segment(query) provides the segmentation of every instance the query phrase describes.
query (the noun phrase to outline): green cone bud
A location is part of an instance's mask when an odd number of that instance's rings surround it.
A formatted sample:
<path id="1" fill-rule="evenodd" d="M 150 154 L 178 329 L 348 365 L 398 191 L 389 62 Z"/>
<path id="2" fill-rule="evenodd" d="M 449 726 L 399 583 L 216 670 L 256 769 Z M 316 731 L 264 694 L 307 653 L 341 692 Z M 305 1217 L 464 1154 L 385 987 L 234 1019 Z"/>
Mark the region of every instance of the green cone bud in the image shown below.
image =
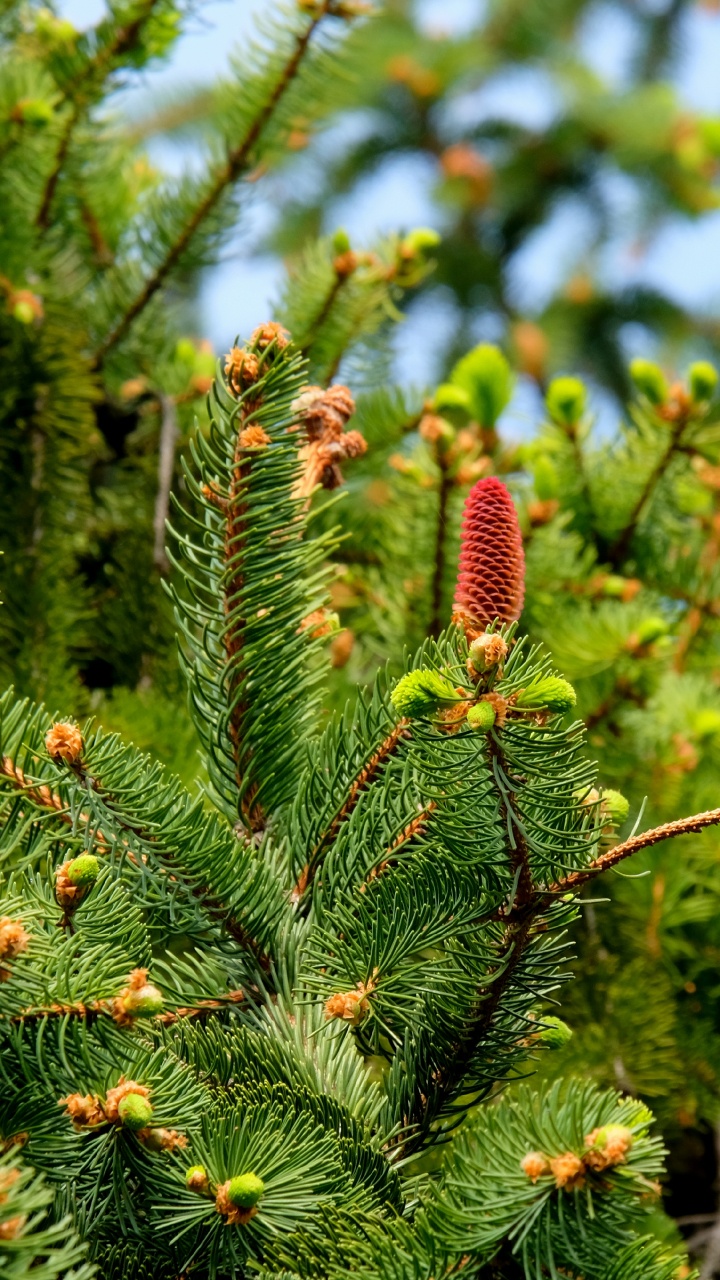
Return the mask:
<path id="1" fill-rule="evenodd" d="M 494 725 L 496 717 L 495 712 L 491 704 L 486 701 L 482 701 L 470 707 L 467 713 L 467 721 L 470 727 L 474 730 L 487 731 Z"/>
<path id="2" fill-rule="evenodd" d="M 510 400 L 513 388 L 513 375 L 507 360 L 498 347 L 490 344 L 481 344 L 464 356 L 455 366 L 451 376 L 452 383 L 468 393 L 473 414 L 482 427 L 492 428 Z"/>
<path id="3" fill-rule="evenodd" d="M 437 388 L 433 400 L 433 409 L 438 413 L 448 417 L 455 423 L 465 423 L 472 417 L 472 408 L 470 396 L 466 390 L 451 383 L 443 383 Z"/>
<path id="4" fill-rule="evenodd" d="M 255 1207 L 264 1191 L 264 1182 L 253 1173 L 247 1173 L 234 1177 L 227 1188 L 227 1197 L 234 1206 L 241 1209 L 249 1209 Z"/>
<path id="5" fill-rule="evenodd" d="M 542 1015 L 543 1028 L 538 1035 L 538 1040 L 552 1049 L 559 1049 L 569 1042 L 573 1034 L 572 1030 L 564 1021 L 557 1017 L 549 1015 Z"/>
<path id="6" fill-rule="evenodd" d="M 12 312 L 13 318 L 23 324 L 28 325 L 33 323 L 35 319 L 35 310 L 30 302 L 24 300 L 20 300 L 13 305 Z"/>
<path id="7" fill-rule="evenodd" d="M 441 241 L 441 237 L 438 232 L 431 228 L 419 227 L 409 232 L 402 242 L 402 249 L 413 254 L 425 254 L 438 246 Z"/>
<path id="8" fill-rule="evenodd" d="M 688 380 L 690 392 L 693 400 L 697 402 L 710 400 L 714 394 L 718 383 L 718 372 L 710 362 L 701 361 L 691 364 L 688 373 Z"/>
<path id="9" fill-rule="evenodd" d="M 411 672 L 400 679 L 392 691 L 391 700 L 399 715 L 412 717 L 432 714 L 443 706 L 450 706 L 459 700 L 456 692 L 449 680 L 433 670 L 422 668 Z"/>
<path id="10" fill-rule="evenodd" d="M 622 598 L 626 588 L 627 579 L 619 575 L 609 574 L 603 579 L 601 590 L 603 595 L 608 597 L 617 598 Z"/>
<path id="11" fill-rule="evenodd" d="M 118 1103 L 118 1112 L 123 1126 L 131 1130 L 135 1131 L 145 1128 L 150 1122 L 153 1113 L 153 1109 L 148 1099 L 139 1094 L 129 1093 Z"/>
<path id="12" fill-rule="evenodd" d="M 546 407 L 552 420 L 562 426 L 571 426 L 579 422 L 586 408 L 587 393 L 584 385 L 580 379 L 567 376 L 554 378 L 550 383 L 546 396 Z"/>
<path id="13" fill-rule="evenodd" d="M 13 111 L 13 118 L 28 124 L 44 125 L 53 119 L 53 108 L 50 102 L 44 99 L 24 99 L 18 102 Z"/>
<path id="14" fill-rule="evenodd" d="M 617 826 L 622 825 L 628 817 L 630 809 L 628 800 L 617 790 L 609 789 L 603 791 L 601 801 L 601 814 Z"/>
<path id="15" fill-rule="evenodd" d="M 661 405 L 666 401 L 669 391 L 667 380 L 658 365 L 653 362 L 640 358 L 636 358 L 631 363 L 629 369 L 631 378 L 640 393 L 654 405 Z"/>
<path id="16" fill-rule="evenodd" d="M 640 645 L 648 645 L 668 633 L 668 625 L 663 618 L 656 616 L 651 616 L 642 620 L 635 630 L 635 635 Z"/>
<path id="17" fill-rule="evenodd" d="M 164 1007 L 164 1002 L 162 994 L 158 988 L 150 983 L 146 984 L 131 992 L 125 999 L 125 1005 L 128 1013 L 135 1017 L 147 1017 L 154 1016 L 162 1012 Z"/>
<path id="18" fill-rule="evenodd" d="M 559 489 L 559 480 L 556 468 L 548 456 L 541 455 L 535 460 L 533 468 L 534 487 L 539 501 L 549 501 L 558 497 Z"/>
<path id="19" fill-rule="evenodd" d="M 560 712 L 570 709 L 576 702 L 576 695 L 573 686 L 561 677 L 549 676 L 536 682 L 520 692 L 515 700 L 515 706 L 524 710 L 546 710 Z"/>
<path id="20" fill-rule="evenodd" d="M 332 248 L 334 253 L 338 255 L 344 254 L 351 251 L 351 243 L 349 235 L 344 228 L 338 228 L 333 235 L 332 240 Z"/>
<path id="21" fill-rule="evenodd" d="M 94 855 L 83 854 L 69 862 L 66 868 L 66 876 L 74 886 L 85 887 L 94 884 L 98 876 L 100 867 L 99 861 Z"/>

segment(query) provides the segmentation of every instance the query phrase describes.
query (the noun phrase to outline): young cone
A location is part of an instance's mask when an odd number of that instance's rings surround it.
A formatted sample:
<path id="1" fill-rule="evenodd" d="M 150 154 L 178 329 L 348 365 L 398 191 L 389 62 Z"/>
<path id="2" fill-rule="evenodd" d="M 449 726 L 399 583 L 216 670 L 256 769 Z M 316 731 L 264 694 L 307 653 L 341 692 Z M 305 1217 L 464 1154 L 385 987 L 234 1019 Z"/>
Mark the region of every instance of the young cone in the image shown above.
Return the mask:
<path id="1" fill-rule="evenodd" d="M 474 637 L 495 619 L 508 623 L 518 619 L 523 607 L 525 565 L 521 534 L 513 501 L 505 485 L 493 476 L 477 481 L 466 499 L 463 516 L 459 569 L 454 602 L 453 620 L 463 625 L 468 636 Z"/>

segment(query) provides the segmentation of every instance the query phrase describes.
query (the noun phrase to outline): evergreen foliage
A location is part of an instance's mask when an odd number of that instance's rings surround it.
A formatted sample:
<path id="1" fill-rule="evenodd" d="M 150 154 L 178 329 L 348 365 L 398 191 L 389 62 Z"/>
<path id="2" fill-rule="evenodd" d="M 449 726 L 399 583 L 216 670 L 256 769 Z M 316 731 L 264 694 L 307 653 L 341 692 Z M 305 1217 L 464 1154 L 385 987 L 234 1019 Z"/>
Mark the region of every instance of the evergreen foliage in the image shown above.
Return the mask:
<path id="1" fill-rule="evenodd" d="M 619 843 L 584 748 L 585 726 L 566 717 L 570 687 L 541 648 L 518 636 L 516 623 L 493 622 L 484 631 L 456 624 L 421 646 L 405 677 L 454 691 L 454 700 L 419 699 L 400 716 L 387 678 L 324 727 L 315 727 L 315 687 L 324 670 L 319 612 L 328 539 L 312 537 L 307 477 L 317 477 L 318 416 L 340 441 L 345 388 L 303 390 L 305 364 L 276 324 L 233 353 L 211 391 L 211 428 L 199 427 L 191 451 L 176 597 L 193 710 L 207 751 L 207 798 L 195 801 L 160 765 L 88 723 L 80 728 L 8 693 L 0 709 L 3 893 L 0 927 L 0 1016 L 3 1140 L 52 1194 L 44 1236 L 18 1225 L 17 1241 L 43 1254 L 68 1216 L 98 1274 L 219 1277 L 243 1274 L 434 1276 L 464 1268 L 483 1276 L 669 1277 L 682 1262 L 647 1236 L 663 1154 L 644 1104 L 573 1080 L 538 1094 L 511 1082 L 567 1032 L 552 1011 L 565 980 L 578 891 L 638 848 L 720 821 L 718 809 Z M 467 709 L 488 702 L 496 716 L 487 733 L 468 727 Z M 14 1216 L 0 1223 L 0 1256 L 16 1247 Z M 485 533 L 473 526 L 464 535 L 475 554 Z"/>

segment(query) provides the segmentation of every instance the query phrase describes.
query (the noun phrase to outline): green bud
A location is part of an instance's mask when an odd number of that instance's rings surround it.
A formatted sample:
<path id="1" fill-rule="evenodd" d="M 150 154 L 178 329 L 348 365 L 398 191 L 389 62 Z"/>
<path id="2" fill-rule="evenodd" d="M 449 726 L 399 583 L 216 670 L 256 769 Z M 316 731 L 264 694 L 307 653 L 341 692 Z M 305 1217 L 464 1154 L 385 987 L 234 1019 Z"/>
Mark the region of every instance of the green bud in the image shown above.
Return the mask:
<path id="1" fill-rule="evenodd" d="M 194 365 L 197 357 L 197 348 L 190 338 L 179 338 L 176 344 L 175 351 L 176 358 L 184 363 Z"/>
<path id="2" fill-rule="evenodd" d="M 537 496 L 541 501 L 549 501 L 558 497 L 559 489 L 559 480 L 557 471 L 551 459 L 545 455 L 540 455 L 535 460 L 533 469 L 534 485 Z"/>
<path id="3" fill-rule="evenodd" d="M 44 125 L 53 119 L 53 108 L 51 103 L 44 99 L 24 99 L 18 102 L 13 111 L 13 118 L 28 124 Z"/>
<path id="4" fill-rule="evenodd" d="M 627 820 L 630 809 L 628 800 L 617 790 L 609 789 L 603 791 L 601 799 L 601 813 L 615 825 L 620 826 Z"/>
<path id="5" fill-rule="evenodd" d="M 421 668 L 407 674 L 398 681 L 391 694 L 391 700 L 397 712 L 402 716 L 416 717 L 431 714 L 444 706 L 451 706 L 459 700 L 456 690 L 446 678 L 434 670 Z"/>
<path id="6" fill-rule="evenodd" d="M 631 378 L 639 392 L 653 405 L 661 405 L 667 400 L 669 389 L 666 378 L 657 364 L 641 358 L 637 358 L 631 361 L 629 369 Z"/>
<path id="7" fill-rule="evenodd" d="M 641 621 L 635 630 L 634 634 L 639 644 L 644 646 L 651 644 L 656 640 L 668 633 L 668 625 L 663 618 L 656 616 L 649 616 Z"/>
<path id="8" fill-rule="evenodd" d="M 712 708 L 704 708 L 697 713 L 693 719 L 693 731 L 700 738 L 713 736 L 720 732 L 720 712 Z"/>
<path id="9" fill-rule="evenodd" d="M 203 1165 L 194 1165 L 187 1169 L 185 1175 L 185 1185 L 191 1190 L 200 1192 L 207 1191 L 209 1184 L 209 1180 L 207 1171 Z"/>
<path id="10" fill-rule="evenodd" d="M 468 393 L 472 414 L 482 426 L 488 428 L 493 427 L 510 400 L 513 388 L 514 378 L 507 360 L 498 347 L 490 344 L 481 344 L 465 355 L 455 366 L 451 375 L 451 383 Z"/>
<path id="11" fill-rule="evenodd" d="M 227 1197 L 234 1206 L 241 1209 L 249 1209 L 255 1207 L 264 1191 L 264 1184 L 262 1180 L 251 1172 L 239 1175 L 230 1180 L 227 1190 Z"/>
<path id="12" fill-rule="evenodd" d="M 550 676 L 539 680 L 526 688 L 520 691 L 515 701 L 515 706 L 524 710 L 546 710 L 558 712 L 566 711 L 576 704 L 576 693 L 571 684 L 559 676 Z"/>
<path id="13" fill-rule="evenodd" d="M 150 1122 L 153 1113 L 153 1109 L 148 1099 L 139 1094 L 129 1093 L 118 1103 L 118 1112 L 123 1126 L 133 1131 L 145 1128 Z"/>
<path id="14" fill-rule="evenodd" d="M 462 424 L 467 422 L 472 416 L 472 408 L 470 396 L 466 390 L 451 383 L 444 383 L 437 388 L 433 400 L 433 409 L 438 413 L 448 417 L 454 422 Z"/>
<path id="15" fill-rule="evenodd" d="M 15 303 L 12 309 L 12 314 L 14 319 L 23 324 L 28 325 L 34 323 L 36 311 L 30 302 L 22 300 Z"/>
<path id="16" fill-rule="evenodd" d="M 610 574 L 603 580 L 601 589 L 603 595 L 613 598 L 622 598 L 625 591 L 627 581 L 623 576 Z"/>
<path id="17" fill-rule="evenodd" d="M 718 381 L 718 373 L 714 366 L 708 361 L 700 361 L 692 364 L 688 371 L 688 380 L 690 393 L 694 402 L 711 400 L 716 389 Z"/>
<path id="18" fill-rule="evenodd" d="M 74 886 L 85 887 L 94 884 L 98 877 L 100 866 L 98 859 L 92 854 L 82 854 L 69 862 L 66 868 L 66 876 Z"/>
<path id="19" fill-rule="evenodd" d="M 78 33 L 76 29 L 69 20 L 57 18 L 49 8 L 42 8 L 36 13 L 35 28 L 35 33 L 52 45 L 72 44 L 76 41 Z"/>
<path id="20" fill-rule="evenodd" d="M 556 378 L 551 381 L 546 396 L 546 406 L 551 419 L 559 425 L 564 426 L 571 426 L 578 423 L 586 409 L 587 391 L 581 380 L 574 377 L 566 376 Z"/>
<path id="21" fill-rule="evenodd" d="M 439 233 L 432 228 L 420 227 L 409 232 L 402 241 L 402 249 L 413 255 L 424 255 L 439 245 L 441 241 Z"/>
<path id="22" fill-rule="evenodd" d="M 543 1028 L 538 1035 L 538 1040 L 552 1049 L 560 1049 L 569 1042 L 573 1034 L 572 1030 L 564 1021 L 557 1017 L 543 1014 L 542 1019 Z"/>
<path id="23" fill-rule="evenodd" d="M 343 254 L 351 251 L 351 242 L 348 234 L 344 228 L 338 228 L 334 233 L 332 239 L 332 248 L 335 254 Z"/>
<path id="24" fill-rule="evenodd" d="M 494 725 L 496 717 L 495 712 L 489 701 L 482 701 L 470 707 L 467 713 L 467 722 L 472 729 L 487 732 Z"/>
<path id="25" fill-rule="evenodd" d="M 131 992 L 125 998 L 125 1005 L 128 1013 L 134 1017 L 150 1017 L 161 1013 L 164 1007 L 164 1002 L 162 994 L 158 988 L 150 983 L 146 984 Z"/>

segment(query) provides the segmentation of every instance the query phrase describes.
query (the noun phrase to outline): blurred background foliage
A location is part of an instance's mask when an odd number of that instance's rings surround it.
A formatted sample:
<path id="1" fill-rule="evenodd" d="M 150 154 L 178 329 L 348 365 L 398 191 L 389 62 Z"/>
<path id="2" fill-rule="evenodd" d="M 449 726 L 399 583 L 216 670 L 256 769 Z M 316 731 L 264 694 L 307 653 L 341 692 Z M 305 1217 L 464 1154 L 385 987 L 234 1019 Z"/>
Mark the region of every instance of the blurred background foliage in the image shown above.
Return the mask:
<path id="1" fill-rule="evenodd" d="M 78 717 L 91 712 L 192 779 L 196 747 L 177 673 L 162 531 L 194 420 L 206 427 L 205 397 L 218 355 L 270 315 L 287 323 L 310 360 L 310 378 L 348 383 L 369 451 L 349 467 L 335 516 L 349 533 L 337 563 L 329 641 L 337 704 L 383 662 L 400 671 L 405 650 L 448 621 L 462 501 L 478 475 L 501 473 L 518 499 L 528 555 L 527 625 L 576 685 L 604 782 L 624 790 L 644 825 L 716 805 L 720 749 L 719 645 L 720 447 L 714 398 L 673 383 L 691 361 L 718 358 L 720 274 L 713 249 L 720 226 L 720 16 L 715 7 L 672 0 L 611 4 L 542 0 L 421 4 L 390 0 L 370 22 L 332 21 L 298 80 L 248 144 L 250 124 L 281 80 L 299 10 L 265 3 L 201 6 L 142 0 L 94 11 L 88 0 L 58 6 L 0 5 L 0 419 L 1 679 Z M 646 853 L 642 879 L 614 879 L 611 906 L 588 902 L 577 939 L 582 977 L 562 1007 L 576 1034 L 545 1070 L 578 1071 L 649 1098 L 672 1150 L 667 1205 L 705 1252 L 707 1276 L 719 1255 L 716 1136 L 720 1125 L 720 1028 L 717 1021 L 720 895 L 716 837 Z M 654 401 L 627 373 L 632 356 L 655 357 L 671 378 Z M 546 394 L 557 374 L 581 374 L 588 388 L 567 415 Z M 501 347 L 471 367 L 455 362 L 478 343 Z M 252 10 L 267 30 L 255 43 Z"/>

